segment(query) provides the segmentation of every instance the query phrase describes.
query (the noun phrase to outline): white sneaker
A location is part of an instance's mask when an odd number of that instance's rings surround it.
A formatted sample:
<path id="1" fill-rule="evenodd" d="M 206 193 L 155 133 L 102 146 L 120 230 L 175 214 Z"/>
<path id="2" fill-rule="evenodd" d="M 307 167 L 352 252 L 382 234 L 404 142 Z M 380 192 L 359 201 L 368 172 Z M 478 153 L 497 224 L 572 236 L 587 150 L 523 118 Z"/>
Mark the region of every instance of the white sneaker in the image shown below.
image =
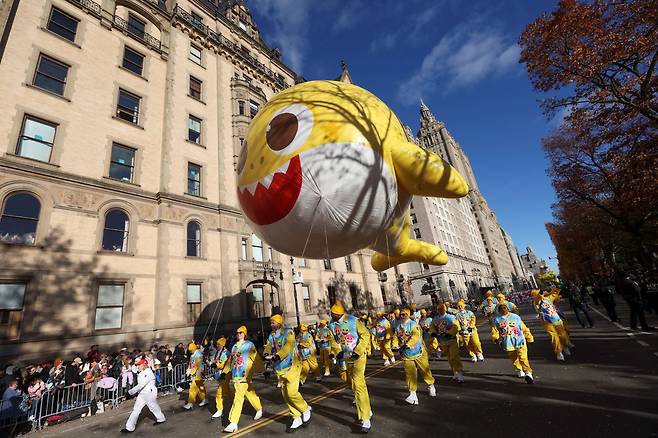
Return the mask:
<path id="1" fill-rule="evenodd" d="M 396 361 L 395 357 L 392 357 L 390 361 L 392 365 L 393 364 L 397 362 Z"/>
<path id="2" fill-rule="evenodd" d="M 185 390 L 179 386 L 178 387 L 177 385 L 176 390 L 179 393 L 181 393 Z"/>
<path id="3" fill-rule="evenodd" d="M 462 372 L 456 372 L 454 377 L 457 382 L 459 383 L 463 383 L 464 381 L 464 377 Z"/>
<path id="4" fill-rule="evenodd" d="M 560 361 L 565 361 L 565 360 L 564 356 L 562 352 L 558 352 L 560 353 L 557 353 L 557 360 Z"/>
<path id="5" fill-rule="evenodd" d="M 526 373 L 525 377 L 525 381 L 529 384 L 532 384 L 534 381 L 532 374 L 533 373 Z"/>
<path id="6" fill-rule="evenodd" d="M 477 355 L 477 359 L 480 361 L 484 361 L 484 357 L 482 353 L 478 353 Z"/>
<path id="7" fill-rule="evenodd" d="M 385 360 L 384 362 L 384 366 L 388 366 L 390 365 L 390 361 L 389 360 Z"/>
<path id="8" fill-rule="evenodd" d="M 187 403 L 182 407 L 187 410 L 188 410 L 192 409 L 193 405 L 191 403 Z"/>
<path id="9" fill-rule="evenodd" d="M 211 418 L 215 419 L 217 418 L 221 418 L 223 413 L 221 410 L 219 410 L 217 411 L 213 414 Z"/>
<path id="10" fill-rule="evenodd" d="M 282 383 L 279 381 L 277 384 L 277 388 L 281 388 L 282 387 Z"/>
<path id="11" fill-rule="evenodd" d="M 414 405 L 418 405 L 418 400 L 416 392 L 410 392 L 408 397 L 404 400 L 409 404 Z"/>
<path id="12" fill-rule="evenodd" d="M 436 390 L 434 385 L 429 385 L 428 390 L 429 388 L 429 393 L 430 397 L 436 397 Z"/>
<path id="13" fill-rule="evenodd" d="M 290 430 L 294 430 L 298 428 L 303 425 L 303 422 L 301 417 L 298 417 L 294 418 L 292 423 L 290 427 Z"/>
<path id="14" fill-rule="evenodd" d="M 224 430 L 224 432 L 228 433 L 232 433 L 237 431 L 238 429 L 238 425 L 235 423 L 230 423 Z"/>
<path id="15" fill-rule="evenodd" d="M 208 401 L 206 400 L 204 400 L 197 405 L 200 407 L 202 407 L 207 405 L 208 403 Z"/>
<path id="16" fill-rule="evenodd" d="M 525 373 L 523 370 L 518 370 L 517 377 L 520 378 L 524 378 L 526 374 Z"/>
<path id="17" fill-rule="evenodd" d="M 258 420 L 262 418 L 263 412 L 263 410 L 261 409 L 257 411 L 254 417 L 254 420 Z"/>
<path id="18" fill-rule="evenodd" d="M 477 356 L 472 356 L 471 359 L 472 362 L 475 363 L 477 362 Z"/>
<path id="19" fill-rule="evenodd" d="M 309 421 L 311 417 L 311 412 L 312 410 L 310 406 L 309 406 L 307 410 L 302 413 L 302 419 L 303 423 L 305 423 Z"/>
<path id="20" fill-rule="evenodd" d="M 362 420 L 361 431 L 362 433 L 367 434 L 370 430 L 371 428 L 371 424 L 370 420 Z"/>
<path id="21" fill-rule="evenodd" d="M 326 377 L 330 376 L 330 371 L 325 371 L 324 376 Z"/>
<path id="22" fill-rule="evenodd" d="M 570 349 L 567 347 L 568 348 L 564 348 L 563 351 L 564 355 L 569 356 L 571 355 Z"/>

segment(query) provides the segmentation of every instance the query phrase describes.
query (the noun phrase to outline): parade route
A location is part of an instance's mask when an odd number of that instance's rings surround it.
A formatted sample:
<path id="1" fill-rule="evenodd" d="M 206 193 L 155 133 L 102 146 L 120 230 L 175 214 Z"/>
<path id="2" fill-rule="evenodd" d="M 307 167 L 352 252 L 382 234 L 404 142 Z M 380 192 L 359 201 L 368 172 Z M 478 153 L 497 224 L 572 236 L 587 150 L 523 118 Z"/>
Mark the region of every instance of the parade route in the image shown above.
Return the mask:
<path id="1" fill-rule="evenodd" d="M 522 317 L 535 336 L 535 343 L 530 345 L 530 362 L 534 369 L 535 385 L 529 385 L 517 378 L 508 360 L 490 339 L 484 322 L 479 324 L 486 361 L 474 364 L 467 360 L 463 351 L 466 382 L 461 385 L 452 381 L 446 360 L 432 361 L 431 367 L 436 378 L 437 398 L 429 398 L 425 384 L 418 385 L 419 406 L 409 406 L 403 401 L 407 394 L 402 367 L 399 362 L 385 368 L 376 355 L 369 359 L 366 374 L 373 412 L 371 436 L 409 437 L 446 435 L 460 437 L 479 435 L 502 436 L 512 431 L 518 436 L 611 436 L 633 432 L 633 436 L 642 437 L 658 436 L 658 393 L 658 356 L 658 339 L 652 335 L 622 331 L 597 312 L 592 312 L 596 328 L 581 329 L 572 313 L 568 313 L 574 346 L 572 356 L 562 363 L 555 360 L 547 336 L 528 306 L 522 308 Z M 336 376 L 331 376 L 319 384 L 308 382 L 300 390 L 313 409 L 312 422 L 294 434 L 323 437 L 358 433 L 351 393 Z M 158 398 L 168 421 L 156 427 L 146 409 L 142 414 L 134 437 L 216 437 L 222 435 L 221 428 L 227 425 L 226 419 L 212 420 L 215 384 L 208 382 L 209 405 L 189 412 L 182 409 L 187 392 Z M 289 419 L 275 380 L 265 380 L 259 375 L 254 384 L 264 406 L 265 415 L 254 423 L 252 408 L 245 406 L 238 431 L 232 436 L 284 436 Z M 95 437 L 118 437 L 132 406 L 131 401 L 103 414 L 47 428 L 31 436 L 68 437 L 82 434 Z M 629 318 L 622 303 L 618 309 L 623 322 Z M 656 319 L 653 315 L 649 320 L 653 325 Z"/>

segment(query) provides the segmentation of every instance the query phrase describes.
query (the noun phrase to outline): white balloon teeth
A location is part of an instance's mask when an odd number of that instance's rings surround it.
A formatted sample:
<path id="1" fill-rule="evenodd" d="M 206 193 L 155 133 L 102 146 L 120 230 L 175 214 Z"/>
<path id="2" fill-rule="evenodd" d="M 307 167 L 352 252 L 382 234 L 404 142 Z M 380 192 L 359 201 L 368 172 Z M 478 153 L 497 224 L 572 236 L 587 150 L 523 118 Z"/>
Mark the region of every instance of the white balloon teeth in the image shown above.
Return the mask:
<path id="1" fill-rule="evenodd" d="M 289 160 L 282 165 L 273 172 L 258 180 L 254 182 L 240 187 L 241 192 L 247 191 L 254 196 L 258 185 L 263 186 L 268 191 L 274 179 L 275 175 L 279 173 L 283 174 L 287 174 L 291 161 Z"/>

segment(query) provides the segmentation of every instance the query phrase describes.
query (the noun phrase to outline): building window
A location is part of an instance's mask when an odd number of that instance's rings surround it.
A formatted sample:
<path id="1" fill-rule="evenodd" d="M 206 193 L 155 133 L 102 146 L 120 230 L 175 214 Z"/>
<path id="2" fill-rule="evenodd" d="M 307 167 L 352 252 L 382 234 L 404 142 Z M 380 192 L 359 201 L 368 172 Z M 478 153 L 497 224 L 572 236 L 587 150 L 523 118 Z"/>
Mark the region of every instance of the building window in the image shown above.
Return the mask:
<path id="1" fill-rule="evenodd" d="M 189 95 L 193 98 L 197 100 L 201 100 L 202 96 L 202 81 L 192 76 L 190 76 L 189 81 Z"/>
<path id="2" fill-rule="evenodd" d="M 260 238 L 254 234 L 251 235 L 252 257 L 253 259 L 258 262 L 262 262 L 263 260 L 263 246 L 262 242 Z"/>
<path id="3" fill-rule="evenodd" d="M 103 250 L 120 252 L 127 252 L 128 248 L 129 222 L 128 216 L 124 211 L 116 209 L 106 212 L 103 235 L 102 248 Z"/>
<path id="4" fill-rule="evenodd" d="M 297 266 L 300 267 L 307 267 L 306 261 L 305 258 L 298 258 L 297 261 L 298 261 Z"/>
<path id="5" fill-rule="evenodd" d="M 387 304 L 386 290 L 386 286 L 384 284 L 380 284 L 380 289 L 382 297 L 383 303 L 386 304 Z"/>
<path id="6" fill-rule="evenodd" d="M 263 286 L 252 286 L 252 301 L 251 312 L 253 317 L 258 318 L 263 317 L 264 315 Z"/>
<path id="7" fill-rule="evenodd" d="M 58 95 L 63 95 L 66 84 L 67 77 L 69 66 L 53 59 L 45 55 L 40 54 L 35 75 L 33 81 L 33 85 Z"/>
<path id="8" fill-rule="evenodd" d="M 34 245 L 36 240 L 36 233 L 39 219 L 40 209 L 40 203 L 38 199 L 29 193 L 15 193 L 6 198 L 0 219 L 0 242 L 15 244 Z"/>
<path id="9" fill-rule="evenodd" d="M 428 264 L 427 263 L 423 263 L 422 266 L 423 270 L 428 270 L 430 269 Z"/>
<path id="10" fill-rule="evenodd" d="M 122 326 L 122 321 L 124 298 L 124 294 L 125 284 L 100 284 L 98 288 L 98 299 L 96 308 L 94 330 L 113 329 L 120 329 Z"/>
<path id="11" fill-rule="evenodd" d="M 255 117 L 259 110 L 259 104 L 253 101 L 250 101 L 249 103 L 250 117 L 253 118 Z"/>
<path id="12" fill-rule="evenodd" d="M 242 240 L 241 238 L 241 259 L 243 260 L 247 260 L 247 248 L 248 244 L 247 239 L 243 238 Z"/>
<path id="13" fill-rule="evenodd" d="M 243 101 L 238 101 L 238 114 L 241 115 L 245 115 L 245 102 Z"/>
<path id="14" fill-rule="evenodd" d="M 413 202 L 411 202 L 410 205 L 410 209 L 413 209 L 414 207 Z"/>
<path id="15" fill-rule="evenodd" d="M 143 21 L 137 18 L 133 15 L 129 14 L 127 27 L 129 32 L 134 35 L 138 37 L 143 39 L 145 35 L 145 31 L 146 23 Z"/>
<path id="16" fill-rule="evenodd" d="M 193 195 L 197 196 L 201 196 L 201 166 L 196 165 L 192 163 L 188 163 L 188 182 L 187 193 Z"/>
<path id="17" fill-rule="evenodd" d="M 111 163 L 109 173 L 109 177 L 115 179 L 123 181 L 132 182 L 133 180 L 134 172 L 135 150 L 115 143 L 112 146 Z"/>
<path id="18" fill-rule="evenodd" d="M 141 98 L 120 88 L 117 106 L 117 117 L 138 125 L 140 104 Z"/>
<path id="19" fill-rule="evenodd" d="M 23 157 L 45 162 L 49 162 L 50 160 L 54 141 L 57 125 L 30 116 L 26 116 L 23 124 L 22 131 L 17 148 L 16 155 Z"/>
<path id="20" fill-rule="evenodd" d="M 417 218 L 415 214 L 416 213 L 411 213 L 410 218 L 411 216 L 411 223 L 413 224 L 417 224 L 418 222 Z"/>
<path id="21" fill-rule="evenodd" d="M 187 257 L 201 257 L 201 228 L 198 222 L 192 221 L 187 224 Z"/>
<path id="22" fill-rule="evenodd" d="M 331 306 L 335 303 L 336 299 L 336 287 L 332 285 L 328 285 L 327 287 L 328 297 L 328 302 L 329 306 Z"/>
<path id="23" fill-rule="evenodd" d="M 202 63 L 202 49 L 197 46 L 193 44 L 191 44 L 190 49 L 189 59 L 195 63 L 199 65 L 203 64 Z"/>
<path id="24" fill-rule="evenodd" d="M 187 319 L 189 324 L 195 324 L 199 318 L 201 314 L 201 284 L 196 283 L 196 284 L 189 283 L 186 285 L 187 289 L 187 299 L 188 315 Z"/>
<path id="25" fill-rule="evenodd" d="M 56 8 L 52 8 L 47 27 L 47 29 L 68 40 L 74 42 L 77 30 L 78 20 Z"/>
<path id="26" fill-rule="evenodd" d="M 252 293 L 254 301 L 258 303 L 262 303 L 263 301 L 263 287 L 261 286 L 252 286 Z"/>
<path id="27" fill-rule="evenodd" d="M 188 121 L 188 140 L 192 142 L 197 144 L 201 144 L 201 130 L 202 120 L 189 114 Z"/>
<path id="28" fill-rule="evenodd" d="M 327 270 L 331 270 L 332 268 L 331 264 L 331 260 L 329 259 L 324 259 L 323 261 L 324 265 L 324 269 Z"/>
<path id="29" fill-rule="evenodd" d="M 238 20 L 238 25 L 242 30 L 246 32 L 247 31 L 247 27 L 245 23 L 241 20 Z"/>
<path id="30" fill-rule="evenodd" d="M 199 25 L 203 25 L 203 17 L 192 11 L 191 10 L 191 15 L 192 23 L 197 26 Z"/>
<path id="31" fill-rule="evenodd" d="M 309 286 L 307 285 L 302 285 L 302 293 L 303 297 L 304 309 L 306 313 L 311 313 L 311 304 Z"/>
<path id="32" fill-rule="evenodd" d="M 345 261 L 346 267 L 347 272 L 353 272 L 351 257 L 349 255 L 345 257 Z"/>
<path id="33" fill-rule="evenodd" d="M 0 340 L 9 340 L 16 339 L 19 337 L 20 323 L 22 318 L 24 299 L 26 284 L 24 283 L 6 282 L 8 283 L 0 282 Z"/>
<path id="34" fill-rule="evenodd" d="M 421 234 L 419 229 L 418 228 L 414 228 L 414 235 L 416 239 L 420 239 L 421 238 Z"/>
<path id="35" fill-rule="evenodd" d="M 145 56 L 127 47 L 124 47 L 124 52 L 122 66 L 138 75 L 142 76 L 144 60 Z"/>
<path id="36" fill-rule="evenodd" d="M 351 300 L 353 310 L 358 308 L 358 290 L 356 285 L 352 284 L 349 285 L 349 289 Z"/>
<path id="37" fill-rule="evenodd" d="M 273 249 L 272 247 L 268 247 L 268 261 L 273 262 Z"/>

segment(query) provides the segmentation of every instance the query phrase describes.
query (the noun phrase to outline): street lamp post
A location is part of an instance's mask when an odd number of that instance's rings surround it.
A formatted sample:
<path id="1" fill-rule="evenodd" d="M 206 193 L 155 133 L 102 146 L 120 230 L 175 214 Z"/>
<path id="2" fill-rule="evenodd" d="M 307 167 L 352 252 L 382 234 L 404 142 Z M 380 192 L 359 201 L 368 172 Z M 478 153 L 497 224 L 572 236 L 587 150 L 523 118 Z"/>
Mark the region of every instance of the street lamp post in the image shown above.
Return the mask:
<path id="1" fill-rule="evenodd" d="M 295 273 L 296 275 L 293 262 L 294 264 L 294 259 L 291 255 L 290 259 L 292 272 L 293 288 L 294 298 L 296 317 L 297 327 L 301 326 L 300 325 L 300 320 L 298 302 L 297 292 L 296 287 L 297 283 Z"/>

